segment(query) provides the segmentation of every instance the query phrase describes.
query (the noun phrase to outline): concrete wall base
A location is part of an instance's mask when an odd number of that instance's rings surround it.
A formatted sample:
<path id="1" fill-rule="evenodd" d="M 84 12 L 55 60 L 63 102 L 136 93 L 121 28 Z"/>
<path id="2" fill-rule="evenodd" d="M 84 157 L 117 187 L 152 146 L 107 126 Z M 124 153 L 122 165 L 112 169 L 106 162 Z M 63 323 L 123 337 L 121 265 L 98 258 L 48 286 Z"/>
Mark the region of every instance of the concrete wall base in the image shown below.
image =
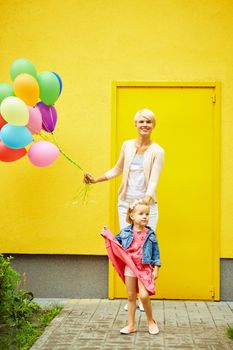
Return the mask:
<path id="1" fill-rule="evenodd" d="M 26 273 L 26 289 L 33 292 L 34 296 L 38 298 L 108 298 L 108 260 L 107 256 L 67 255 L 29 255 L 13 254 L 14 259 L 12 264 L 15 269 L 22 274 Z M 226 301 L 233 300 L 233 259 L 221 259 L 220 278 L 220 299 Z"/>
<path id="2" fill-rule="evenodd" d="M 233 259 L 221 259 L 220 280 L 220 292 L 221 300 L 226 301 L 233 301 Z"/>
<path id="3" fill-rule="evenodd" d="M 12 262 L 13 267 L 21 274 L 26 273 L 26 283 L 25 288 L 33 293 L 35 297 L 40 298 L 108 298 L 108 259 L 106 256 L 68 255 L 20 255 L 10 254 L 15 258 Z"/>

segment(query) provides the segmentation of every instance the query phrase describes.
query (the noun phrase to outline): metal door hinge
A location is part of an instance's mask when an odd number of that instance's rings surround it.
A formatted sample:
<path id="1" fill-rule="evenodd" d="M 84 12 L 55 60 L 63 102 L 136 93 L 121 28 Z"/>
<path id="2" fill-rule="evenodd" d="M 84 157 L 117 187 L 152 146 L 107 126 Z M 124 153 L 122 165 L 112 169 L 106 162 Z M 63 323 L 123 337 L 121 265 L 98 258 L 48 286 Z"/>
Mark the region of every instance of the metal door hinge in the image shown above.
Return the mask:
<path id="1" fill-rule="evenodd" d="M 213 93 L 211 97 L 213 103 L 216 103 L 216 93 Z"/>
<path id="2" fill-rule="evenodd" d="M 213 300 L 215 296 L 215 289 L 212 285 L 210 289 L 211 297 Z"/>

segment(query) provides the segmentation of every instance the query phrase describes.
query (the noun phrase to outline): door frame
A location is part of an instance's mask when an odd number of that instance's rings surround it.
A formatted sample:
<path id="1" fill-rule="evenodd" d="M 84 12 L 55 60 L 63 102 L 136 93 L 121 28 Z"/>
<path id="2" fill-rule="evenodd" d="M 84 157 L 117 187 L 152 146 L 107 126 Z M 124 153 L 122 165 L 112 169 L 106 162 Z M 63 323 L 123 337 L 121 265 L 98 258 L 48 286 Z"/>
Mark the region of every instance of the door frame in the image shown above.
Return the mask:
<path id="1" fill-rule="evenodd" d="M 213 217 L 214 222 L 213 225 L 213 279 L 214 289 L 212 292 L 213 300 L 219 300 L 220 296 L 220 219 L 220 135 L 221 131 L 220 112 L 220 90 L 221 86 L 220 82 L 122 82 L 112 81 L 112 95 L 111 128 L 111 152 L 110 150 L 111 158 L 111 167 L 116 163 L 118 155 L 116 153 L 116 131 L 117 123 L 116 125 L 117 105 L 117 89 L 123 87 L 132 87 L 173 88 L 181 87 L 190 88 L 213 88 L 214 92 L 212 97 L 214 106 L 213 113 L 214 120 L 213 149 L 214 158 L 213 163 Z M 117 190 L 116 181 L 110 181 L 110 200 L 109 204 L 110 222 L 111 227 L 116 227 L 116 218 L 114 205 L 112 205 L 117 197 Z M 108 294 L 109 299 L 114 299 L 114 293 L 115 281 L 114 279 L 115 273 L 111 263 L 109 261 L 109 275 L 108 279 L 109 283 Z"/>

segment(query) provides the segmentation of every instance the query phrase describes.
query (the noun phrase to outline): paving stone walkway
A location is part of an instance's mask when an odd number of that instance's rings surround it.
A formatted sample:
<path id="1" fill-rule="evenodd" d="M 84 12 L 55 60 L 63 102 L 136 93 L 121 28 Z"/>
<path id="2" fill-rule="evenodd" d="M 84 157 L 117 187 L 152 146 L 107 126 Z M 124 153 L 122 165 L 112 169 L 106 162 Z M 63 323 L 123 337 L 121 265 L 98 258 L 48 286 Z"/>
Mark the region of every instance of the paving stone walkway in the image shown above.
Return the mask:
<path id="1" fill-rule="evenodd" d="M 64 305 L 64 309 L 52 322 L 46 329 L 44 333 L 31 348 L 31 350 L 98 350 L 102 349 L 107 350 L 175 350 L 179 349 L 186 350 L 194 349 L 197 350 L 233 350 L 233 341 L 226 336 L 226 328 L 230 326 L 233 327 L 233 302 L 173 301 L 167 301 L 153 300 L 152 304 L 155 318 L 157 319 L 160 327 L 160 333 L 155 336 L 148 334 L 145 312 L 136 311 L 136 319 L 138 330 L 136 333 L 128 335 L 120 335 L 119 330 L 126 324 L 128 312 L 124 311 L 125 300 L 86 299 L 71 299 L 61 301 Z"/>

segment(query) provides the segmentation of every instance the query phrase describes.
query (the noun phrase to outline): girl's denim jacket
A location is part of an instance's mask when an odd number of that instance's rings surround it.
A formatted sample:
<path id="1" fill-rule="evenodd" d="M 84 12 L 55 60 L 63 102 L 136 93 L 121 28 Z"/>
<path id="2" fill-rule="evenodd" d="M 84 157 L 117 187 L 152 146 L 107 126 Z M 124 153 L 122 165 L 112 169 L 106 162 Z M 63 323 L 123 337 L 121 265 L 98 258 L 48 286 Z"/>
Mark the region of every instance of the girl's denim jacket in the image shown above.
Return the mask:
<path id="1" fill-rule="evenodd" d="M 150 264 L 154 266 L 161 266 L 160 257 L 160 252 L 159 250 L 158 241 L 154 232 L 149 226 L 146 226 L 148 229 L 147 237 L 146 238 L 142 248 L 142 263 L 145 264 Z M 120 233 L 115 237 L 120 244 L 121 244 L 124 249 L 126 249 L 129 247 L 133 240 L 134 234 L 133 229 L 133 225 L 129 225 L 120 231 Z"/>

